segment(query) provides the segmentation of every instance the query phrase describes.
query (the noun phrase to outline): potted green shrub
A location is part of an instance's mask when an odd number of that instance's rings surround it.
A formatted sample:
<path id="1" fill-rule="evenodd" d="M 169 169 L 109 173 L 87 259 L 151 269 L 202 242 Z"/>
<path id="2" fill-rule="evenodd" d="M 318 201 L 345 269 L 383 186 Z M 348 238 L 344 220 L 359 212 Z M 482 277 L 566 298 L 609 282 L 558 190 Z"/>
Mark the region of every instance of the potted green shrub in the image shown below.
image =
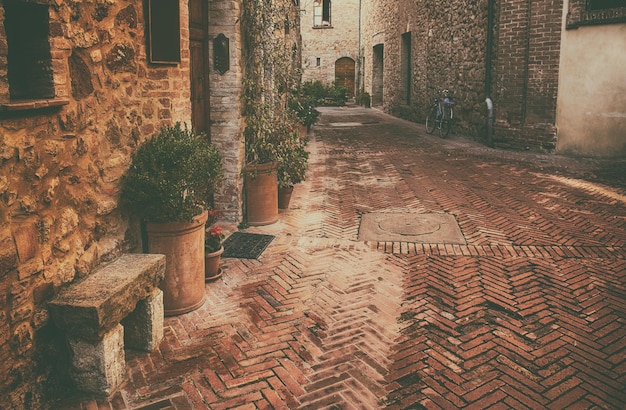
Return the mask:
<path id="1" fill-rule="evenodd" d="M 278 190 L 278 208 L 283 209 L 288 208 L 289 203 L 295 184 L 299 183 L 305 180 L 305 176 L 308 164 L 309 153 L 306 149 L 308 138 L 300 138 L 296 132 L 292 132 L 278 145 L 277 156 Z"/>
<path id="2" fill-rule="evenodd" d="M 320 113 L 315 107 L 315 98 L 311 96 L 299 95 L 295 95 L 290 101 L 289 107 L 294 113 L 299 123 L 303 128 L 304 132 L 301 133 L 305 135 L 310 132 L 312 125 L 316 123 L 319 117 Z"/>
<path id="3" fill-rule="evenodd" d="M 154 136 L 139 147 L 132 157 L 131 164 L 123 180 L 120 203 L 140 217 L 145 226 L 147 237 L 147 252 L 166 254 L 166 274 L 161 286 L 164 294 L 164 307 L 166 315 L 182 314 L 198 308 L 204 301 L 204 228 L 215 190 L 222 178 L 222 161 L 220 153 L 203 134 L 198 135 L 177 122 L 173 127 L 165 126 Z"/>

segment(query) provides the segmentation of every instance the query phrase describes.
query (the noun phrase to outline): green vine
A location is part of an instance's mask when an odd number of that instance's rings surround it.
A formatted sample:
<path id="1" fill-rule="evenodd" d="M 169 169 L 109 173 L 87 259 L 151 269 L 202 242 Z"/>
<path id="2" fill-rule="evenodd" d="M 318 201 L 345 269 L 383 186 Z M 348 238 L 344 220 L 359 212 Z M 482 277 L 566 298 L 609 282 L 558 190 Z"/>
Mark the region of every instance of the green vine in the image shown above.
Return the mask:
<path id="1" fill-rule="evenodd" d="M 264 163 L 278 160 L 280 143 L 290 134 L 290 130 L 297 129 L 297 118 L 288 105 L 288 97 L 300 84 L 300 62 L 297 41 L 298 30 L 292 30 L 298 27 L 299 11 L 290 0 L 243 0 L 242 28 L 244 57 L 243 102 L 243 114 L 246 120 L 246 126 L 244 133 L 247 163 Z"/>

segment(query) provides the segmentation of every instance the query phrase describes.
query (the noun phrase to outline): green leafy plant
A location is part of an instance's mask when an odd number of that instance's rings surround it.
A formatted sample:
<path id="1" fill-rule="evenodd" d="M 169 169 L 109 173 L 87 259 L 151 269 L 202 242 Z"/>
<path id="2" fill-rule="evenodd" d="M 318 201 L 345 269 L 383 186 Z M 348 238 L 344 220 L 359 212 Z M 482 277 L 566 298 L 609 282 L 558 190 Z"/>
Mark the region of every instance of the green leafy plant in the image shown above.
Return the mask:
<path id="1" fill-rule="evenodd" d="M 141 145 L 132 157 L 131 165 L 124 177 L 120 200 L 121 204 L 142 217 L 146 222 L 189 222 L 205 209 L 210 209 L 214 192 L 222 179 L 222 158 L 216 147 L 210 143 L 204 134 L 197 135 L 186 127 L 182 128 L 181 123 L 176 123 L 173 127 L 165 126 L 154 136 Z"/>
<path id="2" fill-rule="evenodd" d="M 308 127 L 316 123 L 319 117 L 320 113 L 315 107 L 315 100 L 313 97 L 296 94 L 290 99 L 289 106 L 296 116 L 298 120 L 298 122 Z"/>
<path id="3" fill-rule="evenodd" d="M 278 179 L 278 183 L 280 188 L 291 187 L 305 180 L 305 176 L 308 165 L 309 152 L 306 149 L 308 139 L 303 139 L 299 137 L 297 132 L 290 132 L 278 147 L 277 167 Z"/>
<path id="4" fill-rule="evenodd" d="M 335 83 L 328 85 L 324 85 L 318 80 L 316 81 L 310 81 L 303 83 L 301 88 L 303 95 L 312 98 L 316 106 L 326 105 L 337 106 L 344 106 L 347 100 L 347 87 L 343 86 L 339 86 Z"/>
<path id="5" fill-rule="evenodd" d="M 367 92 L 361 92 L 357 94 L 355 99 L 356 103 L 367 108 L 371 107 L 371 97 L 369 93 Z"/>
<path id="6" fill-rule="evenodd" d="M 287 105 L 290 90 L 296 89 L 300 81 L 300 65 L 299 54 L 293 50 L 298 50 L 298 31 L 288 29 L 297 26 L 299 19 L 299 10 L 291 0 L 242 0 L 242 36 L 244 67 L 242 100 L 246 126 L 244 133 L 247 164 L 260 164 L 276 161 L 278 154 L 277 149 L 285 135 L 280 125 L 286 124 L 295 127 L 297 120 Z"/>

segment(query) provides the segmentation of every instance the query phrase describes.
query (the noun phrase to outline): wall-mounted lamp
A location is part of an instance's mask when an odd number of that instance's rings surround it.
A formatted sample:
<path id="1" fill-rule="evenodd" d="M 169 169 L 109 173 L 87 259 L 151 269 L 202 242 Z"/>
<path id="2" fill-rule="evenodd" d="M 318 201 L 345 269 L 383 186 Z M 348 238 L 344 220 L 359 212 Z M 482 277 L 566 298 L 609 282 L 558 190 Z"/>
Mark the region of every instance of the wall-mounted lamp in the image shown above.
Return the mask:
<path id="1" fill-rule="evenodd" d="M 213 41 L 214 67 L 216 71 L 222 75 L 229 70 L 230 66 L 230 62 L 229 39 L 221 32 Z"/>

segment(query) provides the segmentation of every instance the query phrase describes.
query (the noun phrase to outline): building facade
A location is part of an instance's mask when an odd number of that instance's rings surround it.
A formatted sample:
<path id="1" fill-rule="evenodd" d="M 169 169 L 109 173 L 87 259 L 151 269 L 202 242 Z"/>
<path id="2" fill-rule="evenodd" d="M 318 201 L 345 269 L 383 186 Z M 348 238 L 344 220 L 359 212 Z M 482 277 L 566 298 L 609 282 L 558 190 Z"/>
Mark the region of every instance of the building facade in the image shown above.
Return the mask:
<path id="1" fill-rule="evenodd" d="M 625 50 L 626 11 L 623 2 L 612 0 L 585 1 L 581 0 L 532 2 L 527 0 L 441 1 L 396 2 L 361 0 L 361 53 L 364 58 L 363 73 L 364 89 L 371 94 L 373 104 L 392 114 L 422 123 L 438 89 L 451 89 L 457 103 L 455 128 L 471 137 L 501 148 L 597 156 L 626 156 L 626 103 L 621 85 L 626 83 L 626 73 L 623 69 L 625 54 L 616 50 Z M 494 121 L 488 121 L 490 104 Z"/>
<path id="2" fill-rule="evenodd" d="M 348 94 L 353 97 L 358 87 L 359 58 L 360 0 L 305 0 L 300 2 L 302 46 L 302 81 L 319 81 L 326 85 L 336 84 L 348 87 Z"/>
<path id="3" fill-rule="evenodd" d="M 215 205 L 230 222 L 243 220 L 243 185 L 241 173 L 245 160 L 244 123 L 241 112 L 243 71 L 242 22 L 242 0 L 138 0 L 98 1 L 0 0 L 0 363 L 2 408 L 30 409 L 39 407 L 48 393 L 62 394 L 66 387 L 61 373 L 62 345 L 49 319 L 46 303 L 64 285 L 89 275 L 97 266 L 127 252 L 142 251 L 139 221 L 117 206 L 122 178 L 137 147 L 161 128 L 179 122 L 206 133 L 223 155 L 225 180 L 215 197 Z M 276 0 L 289 5 L 290 29 L 284 39 L 299 42 L 299 10 L 291 0 Z"/>

